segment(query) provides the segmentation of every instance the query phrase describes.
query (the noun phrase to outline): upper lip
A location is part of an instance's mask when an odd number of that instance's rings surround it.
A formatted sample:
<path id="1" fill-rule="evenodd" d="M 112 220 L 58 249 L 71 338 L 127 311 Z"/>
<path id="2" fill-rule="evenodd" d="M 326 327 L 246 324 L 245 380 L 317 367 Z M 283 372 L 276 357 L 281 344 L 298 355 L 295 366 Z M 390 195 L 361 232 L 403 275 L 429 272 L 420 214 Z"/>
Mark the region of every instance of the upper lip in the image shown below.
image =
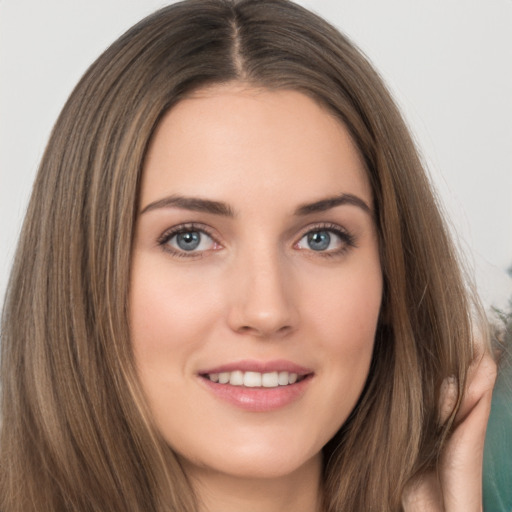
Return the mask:
<path id="1" fill-rule="evenodd" d="M 295 373 L 300 376 L 313 373 L 314 372 L 310 369 L 287 360 L 257 361 L 259 360 L 240 360 L 205 369 L 198 372 L 201 375 L 226 372 L 232 372 L 237 370 L 245 372 L 254 371 L 252 372 L 265 373 L 285 371 L 291 373 Z"/>

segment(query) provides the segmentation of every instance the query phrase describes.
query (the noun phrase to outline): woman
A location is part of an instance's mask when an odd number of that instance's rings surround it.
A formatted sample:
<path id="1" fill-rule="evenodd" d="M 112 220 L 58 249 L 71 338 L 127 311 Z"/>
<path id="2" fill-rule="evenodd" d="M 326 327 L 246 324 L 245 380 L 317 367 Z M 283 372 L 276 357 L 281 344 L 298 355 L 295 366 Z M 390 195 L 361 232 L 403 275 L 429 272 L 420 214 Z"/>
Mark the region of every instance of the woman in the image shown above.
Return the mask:
<path id="1" fill-rule="evenodd" d="M 480 510 L 481 454 L 494 372 L 491 359 L 472 346 L 472 303 L 427 180 L 400 115 L 375 72 L 353 45 L 325 22 L 286 0 L 230 2 L 193 0 L 165 8 L 137 24 L 108 49 L 86 73 L 62 111 L 43 159 L 26 218 L 7 298 L 2 335 L 2 511 L 57 510 L 147 511 L 192 510 Z"/>

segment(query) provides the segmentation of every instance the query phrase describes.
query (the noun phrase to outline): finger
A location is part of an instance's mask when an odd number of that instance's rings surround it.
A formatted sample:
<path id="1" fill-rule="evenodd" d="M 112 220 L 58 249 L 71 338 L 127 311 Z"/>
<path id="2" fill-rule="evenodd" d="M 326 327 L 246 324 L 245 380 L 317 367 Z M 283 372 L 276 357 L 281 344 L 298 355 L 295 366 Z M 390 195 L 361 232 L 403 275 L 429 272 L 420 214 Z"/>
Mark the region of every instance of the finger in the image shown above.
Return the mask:
<path id="1" fill-rule="evenodd" d="M 443 380 L 440 391 L 439 406 L 439 422 L 442 426 L 446 422 L 451 415 L 457 403 L 458 393 L 458 385 L 457 380 L 453 375 Z"/>
<path id="2" fill-rule="evenodd" d="M 492 390 L 496 379 L 496 364 L 488 352 L 485 352 L 482 347 L 478 346 L 476 350 L 478 354 L 468 370 L 466 388 L 460 408 L 455 419 L 455 425 L 461 422 L 471 410 L 483 394 L 490 390 Z M 439 422 L 441 425 L 445 423 L 452 413 L 456 405 L 459 391 L 457 379 L 453 376 L 446 377 L 441 385 L 439 403 Z"/>
<path id="3" fill-rule="evenodd" d="M 481 487 L 483 454 L 487 422 L 489 415 L 492 396 L 492 391 L 490 390 L 483 394 L 462 422 L 458 425 L 446 446 L 442 459 L 440 470 L 441 482 L 445 508 L 446 512 L 480 512 L 482 505 L 482 494 Z"/>
<path id="4" fill-rule="evenodd" d="M 497 369 L 496 364 L 491 356 L 487 353 L 483 353 L 476 359 L 470 367 L 468 373 L 466 388 L 460 408 L 455 419 L 456 425 L 464 421 L 464 420 L 484 395 L 492 392 L 496 378 Z"/>
<path id="5" fill-rule="evenodd" d="M 492 391 L 496 376 L 496 365 L 490 354 L 482 350 L 469 369 L 465 389 L 460 407 L 455 419 L 453 432 L 443 452 L 440 467 L 440 478 L 445 512 L 480 512 L 482 505 L 482 492 L 481 488 L 483 456 L 486 429 L 492 400 Z M 452 377 L 445 380 L 441 388 L 440 399 L 440 421 L 446 421 L 454 409 L 458 396 L 457 381 Z"/>

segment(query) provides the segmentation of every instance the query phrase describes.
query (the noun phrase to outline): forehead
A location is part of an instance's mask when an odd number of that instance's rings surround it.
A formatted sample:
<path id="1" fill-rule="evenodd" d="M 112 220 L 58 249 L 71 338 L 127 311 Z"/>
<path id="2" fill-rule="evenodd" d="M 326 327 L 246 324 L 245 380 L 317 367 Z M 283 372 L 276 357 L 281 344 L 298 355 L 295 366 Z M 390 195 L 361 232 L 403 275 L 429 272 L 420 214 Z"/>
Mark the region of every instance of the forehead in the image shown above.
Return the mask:
<path id="1" fill-rule="evenodd" d="M 202 89 L 179 103 L 166 114 L 154 133 L 144 165 L 141 196 L 142 204 L 168 194 L 203 195 L 232 203 L 258 196 L 284 204 L 291 200 L 298 202 L 311 200 L 316 195 L 354 193 L 371 205 L 372 196 L 363 161 L 346 128 L 337 118 L 305 94 L 291 90 L 267 90 L 236 84 L 228 84 Z"/>

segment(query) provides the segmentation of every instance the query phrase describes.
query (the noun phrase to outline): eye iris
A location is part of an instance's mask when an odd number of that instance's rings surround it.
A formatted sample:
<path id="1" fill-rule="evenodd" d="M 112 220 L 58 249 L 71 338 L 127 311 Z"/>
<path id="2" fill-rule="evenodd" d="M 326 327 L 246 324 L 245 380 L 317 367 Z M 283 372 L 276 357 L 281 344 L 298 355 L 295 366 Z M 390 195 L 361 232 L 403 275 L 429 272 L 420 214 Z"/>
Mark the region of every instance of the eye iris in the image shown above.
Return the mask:
<path id="1" fill-rule="evenodd" d="M 187 251 L 190 251 L 195 249 L 199 246 L 200 242 L 200 232 L 187 232 L 178 234 L 176 238 L 176 242 L 180 249 Z"/>
<path id="2" fill-rule="evenodd" d="M 308 244 L 311 249 L 316 251 L 320 251 L 324 250 L 328 248 L 330 244 L 331 238 L 328 232 L 324 231 L 314 232 L 309 234 L 307 240 L 308 238 Z"/>

